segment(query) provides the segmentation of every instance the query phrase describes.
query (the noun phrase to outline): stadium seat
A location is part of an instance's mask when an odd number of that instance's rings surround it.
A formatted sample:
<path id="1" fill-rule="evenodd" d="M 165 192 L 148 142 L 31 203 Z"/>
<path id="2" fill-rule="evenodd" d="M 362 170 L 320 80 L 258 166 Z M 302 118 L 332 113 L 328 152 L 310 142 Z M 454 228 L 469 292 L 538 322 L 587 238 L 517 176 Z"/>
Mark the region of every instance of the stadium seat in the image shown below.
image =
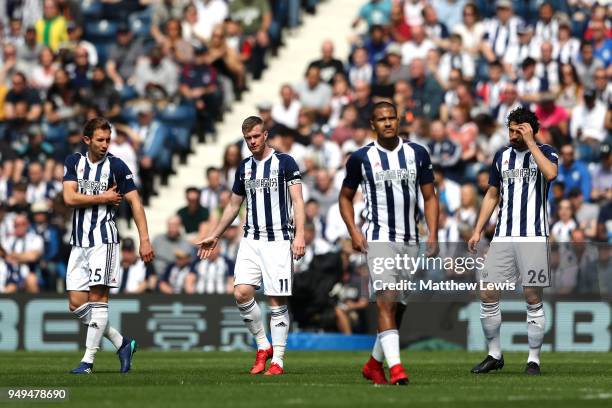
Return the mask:
<path id="1" fill-rule="evenodd" d="M 192 106 L 188 105 L 170 105 L 158 113 L 158 119 L 167 125 L 171 127 L 180 127 L 190 129 L 192 128 L 194 123 L 195 117 L 195 110 Z"/>
<path id="2" fill-rule="evenodd" d="M 141 37 L 145 37 L 149 35 L 151 22 L 151 16 L 148 9 L 142 12 L 137 12 L 130 14 L 128 19 L 130 28 L 134 35 Z"/>
<path id="3" fill-rule="evenodd" d="M 101 14 L 102 8 L 102 4 L 97 0 L 84 0 L 81 4 L 81 10 L 85 21 L 91 21 L 89 20 L 99 19 Z"/>
<path id="4" fill-rule="evenodd" d="M 102 42 L 114 41 L 116 35 L 118 22 L 106 20 L 100 20 L 98 21 L 87 22 L 85 25 L 85 37 L 93 43 Z"/>

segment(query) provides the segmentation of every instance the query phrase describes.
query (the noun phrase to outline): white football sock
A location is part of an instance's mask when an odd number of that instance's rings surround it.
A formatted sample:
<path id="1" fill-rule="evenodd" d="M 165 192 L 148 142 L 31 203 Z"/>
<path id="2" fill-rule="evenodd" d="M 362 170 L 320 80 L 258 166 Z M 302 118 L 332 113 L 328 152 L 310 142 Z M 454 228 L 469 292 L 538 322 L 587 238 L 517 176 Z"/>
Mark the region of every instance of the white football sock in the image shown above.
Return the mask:
<path id="1" fill-rule="evenodd" d="M 528 362 L 534 362 L 540 365 L 540 353 L 545 331 L 545 318 L 543 305 L 541 302 L 533 305 L 527 304 L 527 329 L 529 348 Z"/>
<path id="2" fill-rule="evenodd" d="M 499 302 L 489 303 L 481 302 L 480 318 L 484 333 L 488 346 L 488 354 L 494 358 L 499 360 L 502 354 L 501 352 L 500 331 L 502 319 L 499 304 Z"/>
<path id="3" fill-rule="evenodd" d="M 382 346 L 380 340 L 380 334 L 377 334 L 375 342 L 373 347 L 372 350 L 371 356 L 377 361 L 381 363 L 383 362 L 384 356 Z"/>
<path id="4" fill-rule="evenodd" d="M 105 330 L 108 323 L 108 304 L 99 302 L 90 302 L 91 310 L 91 319 L 87 330 L 86 351 L 82 360 L 83 361 L 89 363 L 93 363 L 95 355 L 99 348 Z"/>
<path id="5" fill-rule="evenodd" d="M 270 344 L 267 338 L 263 324 L 261 310 L 254 298 L 242 304 L 236 303 L 244 322 L 251 333 L 255 338 L 257 344 L 257 348 L 261 350 L 266 350 L 270 348 Z"/>
<path id="6" fill-rule="evenodd" d="M 88 302 L 76 309 L 72 312 L 85 326 L 89 325 L 91 317 L 91 310 L 90 303 Z M 110 340 L 116 349 L 120 348 L 123 342 L 123 336 L 115 329 L 108 324 L 107 323 L 106 329 L 103 336 Z"/>
<path id="7" fill-rule="evenodd" d="M 397 329 L 392 329 L 381 332 L 378 336 L 387 364 L 389 368 L 401 363 L 400 357 L 399 338 L 399 333 Z"/>
<path id="8" fill-rule="evenodd" d="M 271 318 L 270 321 L 270 329 L 272 340 L 273 352 L 272 363 L 276 363 L 283 368 L 283 361 L 290 322 L 288 310 L 288 306 L 284 305 L 282 306 L 274 306 L 270 307 Z"/>

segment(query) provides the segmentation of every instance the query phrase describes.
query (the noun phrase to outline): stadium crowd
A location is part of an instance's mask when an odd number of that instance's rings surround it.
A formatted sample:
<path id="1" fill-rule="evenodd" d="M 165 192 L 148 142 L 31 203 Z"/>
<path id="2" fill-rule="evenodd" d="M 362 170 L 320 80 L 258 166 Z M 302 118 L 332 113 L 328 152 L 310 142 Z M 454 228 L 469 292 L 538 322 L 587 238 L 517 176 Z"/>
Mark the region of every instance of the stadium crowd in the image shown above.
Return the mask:
<path id="1" fill-rule="evenodd" d="M 552 145 L 559 153 L 559 175 L 548 192 L 554 293 L 612 293 L 610 259 L 585 244 L 612 242 L 612 18 L 612 7 L 590 0 L 513 1 L 417 0 L 370 0 L 357 7 L 350 56 L 335 55 L 332 39 L 321 44 L 321 55 L 307 66 L 297 68 L 295 81 L 280 87 L 277 100 L 262 101 L 255 107 L 265 123 L 271 146 L 294 157 L 302 172 L 306 209 L 306 256 L 296 265 L 292 313 L 299 326 L 348 332 L 363 330 L 368 273 L 361 257 L 353 252 L 337 203 L 347 156 L 372 140 L 369 118 L 376 100 L 391 99 L 399 108 L 401 137 L 425 146 L 431 155 L 440 205 L 439 242 L 463 242 L 470 237 L 488 181 L 489 166 L 496 151 L 507 143 L 506 115 L 518 105 L 529 106 L 541 121 L 537 141 Z M 283 28 L 299 25 L 300 6 L 314 13 L 317 1 L 219 0 L 128 1 L 4 0 L 7 13 L 3 23 L 0 77 L 0 239 L 4 250 L 0 267 L 0 290 L 60 290 L 68 252 L 66 222 L 69 216 L 60 196 L 64 156 L 81 148 L 79 128 L 85 118 L 103 114 L 115 125 L 112 153 L 124 159 L 136 175 L 145 202 L 155 193 L 153 179 L 159 175 L 163 184 L 172 172 L 172 155 L 187 157 L 192 133 L 205 143 L 223 114 L 265 67 L 267 54 L 281 47 Z M 185 204 L 167 223 L 167 231 L 153 240 L 157 260 L 149 268 L 139 261 L 132 240 L 124 240 L 122 250 L 123 281 L 120 292 L 231 293 L 233 261 L 241 235 L 241 219 L 236 219 L 210 260 L 196 262 L 193 245 L 219 217 L 230 198 L 235 168 L 250 152 L 241 140 L 226 147 L 222 168 L 205 168 L 202 186 L 195 185 L 185 192 Z M 447 270 L 427 272 L 435 279 L 475 279 Z M 493 219 L 486 231 L 490 239 L 496 224 Z M 355 206 L 363 209 L 363 197 L 358 193 Z"/>

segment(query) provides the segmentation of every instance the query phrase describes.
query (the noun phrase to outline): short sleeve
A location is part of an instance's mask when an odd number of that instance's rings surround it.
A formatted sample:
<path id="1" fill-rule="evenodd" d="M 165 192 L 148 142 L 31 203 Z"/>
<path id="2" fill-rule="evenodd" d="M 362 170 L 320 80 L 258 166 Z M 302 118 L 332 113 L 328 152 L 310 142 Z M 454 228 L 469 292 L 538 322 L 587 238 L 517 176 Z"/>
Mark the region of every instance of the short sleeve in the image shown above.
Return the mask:
<path id="1" fill-rule="evenodd" d="M 417 168 L 419 184 L 422 185 L 426 184 L 433 183 L 434 179 L 433 172 L 433 168 L 429 154 L 425 148 L 421 146 L 417 145 L 413 145 L 418 166 Z"/>
<path id="2" fill-rule="evenodd" d="M 288 186 L 295 184 L 301 184 L 301 173 L 297 164 L 293 157 L 289 156 L 284 156 L 284 165 L 285 179 Z"/>
<path id="3" fill-rule="evenodd" d="M 547 159 L 550 160 L 553 164 L 558 165 L 558 154 L 555 150 L 555 149 L 548 145 L 542 145 L 540 149 Z"/>
<path id="4" fill-rule="evenodd" d="M 494 157 L 489 173 L 489 179 L 488 184 L 491 186 L 498 188 L 500 187 L 500 180 L 501 180 L 499 168 L 499 162 L 500 152 L 497 152 Z"/>
<path id="5" fill-rule="evenodd" d="M 65 159 L 64 166 L 64 174 L 63 181 L 77 181 L 77 174 L 76 169 L 78 161 L 78 154 L 74 154 L 69 156 Z"/>
<path id="6" fill-rule="evenodd" d="M 244 182 L 244 180 L 241 173 L 241 169 L 245 166 L 241 163 L 239 167 L 236 170 L 233 187 L 232 188 L 232 192 L 236 194 L 241 196 L 245 196 L 246 194 Z"/>
<path id="7" fill-rule="evenodd" d="M 346 165 L 346 173 L 345 177 L 343 181 L 343 187 L 347 187 L 353 190 L 357 190 L 358 187 L 362 180 L 361 161 L 359 157 L 355 151 L 349 158 Z"/>
<path id="8" fill-rule="evenodd" d="M 118 158 L 114 158 L 115 176 L 115 180 L 117 184 L 117 189 L 120 194 L 124 195 L 134 190 L 136 190 L 136 186 L 134 182 L 134 176 L 130 170 L 124 162 Z"/>

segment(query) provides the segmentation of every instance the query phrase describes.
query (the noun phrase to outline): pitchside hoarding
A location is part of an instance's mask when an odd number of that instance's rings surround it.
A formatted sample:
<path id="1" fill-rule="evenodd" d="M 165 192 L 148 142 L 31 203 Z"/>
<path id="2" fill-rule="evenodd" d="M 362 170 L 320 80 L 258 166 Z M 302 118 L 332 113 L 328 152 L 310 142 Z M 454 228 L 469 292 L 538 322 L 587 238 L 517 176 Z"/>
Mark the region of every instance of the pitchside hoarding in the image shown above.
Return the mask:
<path id="1" fill-rule="evenodd" d="M 146 294 L 141 296 L 116 296 L 111 299 L 109 311 L 110 323 L 123 333 L 136 337 L 141 347 L 164 350 L 249 350 L 252 345 L 252 339 L 241 319 L 232 296 L 218 295 L 167 296 Z M 68 310 L 66 298 L 56 295 L 43 295 L 31 296 L 21 294 L 0 297 L 0 351 L 28 350 L 35 351 L 74 351 L 82 349 L 86 330 Z M 448 297 L 444 301 L 415 297 L 408 305 L 401 330 L 402 345 L 407 347 L 425 344 L 431 340 L 444 340 L 440 344 L 455 345 L 471 350 L 484 350 L 485 344 L 479 317 L 479 302 L 472 297 Z M 547 296 L 544 304 L 547 320 L 543 351 L 594 351 L 607 352 L 611 350 L 611 315 L 612 303 L 606 300 Z M 525 303 L 520 297 L 501 302 L 504 321 L 502 328 L 502 349 L 510 351 L 527 350 L 525 315 Z M 366 314 L 371 334 L 375 331 L 375 308 L 371 303 Z M 106 339 L 102 347 L 110 351 L 113 347 Z M 267 307 L 262 300 L 262 309 L 267 316 Z"/>

